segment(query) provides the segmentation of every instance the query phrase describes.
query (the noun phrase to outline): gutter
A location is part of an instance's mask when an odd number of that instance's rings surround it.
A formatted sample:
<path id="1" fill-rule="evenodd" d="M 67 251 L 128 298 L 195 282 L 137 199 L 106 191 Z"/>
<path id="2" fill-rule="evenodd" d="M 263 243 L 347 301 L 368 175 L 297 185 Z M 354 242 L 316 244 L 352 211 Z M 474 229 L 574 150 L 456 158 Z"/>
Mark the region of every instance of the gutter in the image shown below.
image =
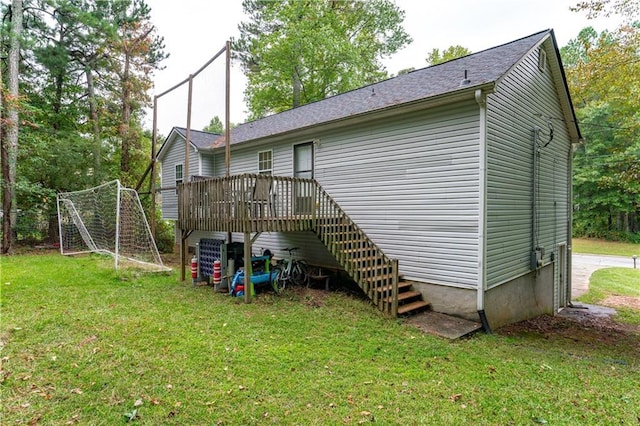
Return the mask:
<path id="1" fill-rule="evenodd" d="M 479 182 L 478 231 L 478 258 L 477 311 L 481 321 L 483 330 L 486 334 L 491 334 L 491 330 L 485 312 L 485 296 L 487 276 L 486 265 L 486 261 L 487 197 L 487 119 L 486 96 L 482 89 L 475 89 L 475 100 L 479 107 Z"/>

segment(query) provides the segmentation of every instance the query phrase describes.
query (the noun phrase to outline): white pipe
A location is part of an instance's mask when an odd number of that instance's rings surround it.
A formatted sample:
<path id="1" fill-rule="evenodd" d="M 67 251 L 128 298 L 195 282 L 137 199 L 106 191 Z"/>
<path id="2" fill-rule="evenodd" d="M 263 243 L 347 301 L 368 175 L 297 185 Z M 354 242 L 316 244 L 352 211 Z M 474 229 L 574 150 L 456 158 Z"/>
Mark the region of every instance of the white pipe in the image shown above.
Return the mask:
<path id="1" fill-rule="evenodd" d="M 479 193 L 478 220 L 478 260 L 477 309 L 485 327 L 485 331 L 489 332 L 488 325 L 484 317 L 486 282 L 487 277 L 486 264 L 486 258 L 487 200 L 487 121 L 486 96 L 479 88 L 475 92 L 475 99 L 479 106 Z"/>

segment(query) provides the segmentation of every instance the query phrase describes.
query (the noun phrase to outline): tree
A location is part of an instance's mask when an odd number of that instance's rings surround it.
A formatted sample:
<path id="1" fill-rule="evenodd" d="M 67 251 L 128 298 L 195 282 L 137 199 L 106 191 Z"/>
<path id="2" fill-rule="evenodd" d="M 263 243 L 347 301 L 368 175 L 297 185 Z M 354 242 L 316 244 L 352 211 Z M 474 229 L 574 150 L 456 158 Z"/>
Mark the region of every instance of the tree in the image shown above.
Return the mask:
<path id="1" fill-rule="evenodd" d="M 468 55 L 472 53 L 469 49 L 459 45 L 452 46 L 451 46 L 446 49 L 441 53 L 438 48 L 434 48 L 427 56 L 426 61 L 430 66 L 436 65 L 442 63 Z"/>
<path id="2" fill-rule="evenodd" d="M 300 1 L 243 0 L 243 9 L 250 19 L 239 25 L 240 37 L 234 41 L 234 57 L 239 59 L 248 78 L 248 85 L 245 91 L 245 98 L 252 118 L 257 118 L 312 102 L 377 81 L 388 76 L 379 60 L 396 52 L 412 40 L 401 26 L 405 13 L 389 0 Z"/>
<path id="3" fill-rule="evenodd" d="M 2 105 L 6 110 L 6 119 L 2 121 L 2 151 L 3 201 L 2 205 L 3 217 L 3 230 L 2 253 L 11 254 L 15 241 L 15 234 L 17 219 L 16 173 L 18 146 L 19 120 L 19 82 L 20 44 L 23 22 L 23 7 L 22 0 L 13 0 L 11 8 L 11 19 L 10 24 L 7 81 L 7 94 L 2 93 L 3 99 Z"/>
<path id="4" fill-rule="evenodd" d="M 220 134 L 224 133 L 224 125 L 221 120 L 218 116 L 214 116 L 211 120 L 209 124 L 203 128 L 203 131 Z M 233 125 L 230 127 L 234 127 Z"/>
<path id="5" fill-rule="evenodd" d="M 119 135 L 121 139 L 120 166 L 121 177 L 124 181 L 131 180 L 135 183 L 135 178 L 130 175 L 131 170 L 132 154 L 141 151 L 141 127 L 132 123 L 132 114 L 136 112 L 141 114 L 144 106 L 149 104 L 148 90 L 153 86 L 151 78 L 154 70 L 161 68 L 160 63 L 169 56 L 164 52 L 163 38 L 156 34 L 156 29 L 150 21 L 150 9 L 144 0 L 122 0 L 110 2 L 110 7 L 104 13 L 110 13 L 118 30 L 117 36 L 110 47 L 113 59 L 112 68 L 118 77 L 119 87 L 119 95 L 117 100 L 121 113 L 119 127 Z M 141 117 L 137 117 L 136 124 L 139 124 Z"/>
<path id="6" fill-rule="evenodd" d="M 574 231 L 576 235 L 602 238 L 640 240 L 640 99 L 637 95 L 640 91 L 640 26 L 624 24 L 614 31 L 604 31 L 599 34 L 591 27 L 585 28 L 561 50 L 567 78 L 584 139 L 574 152 Z"/>
<path id="7" fill-rule="evenodd" d="M 585 0 L 577 3 L 571 10 L 579 12 L 585 11 L 589 19 L 593 19 L 602 16 L 608 17 L 614 14 L 620 16 L 628 24 L 632 23 L 637 19 L 640 14 L 640 1 L 636 0 Z"/>
<path id="8" fill-rule="evenodd" d="M 55 237 L 55 196 L 57 192 L 83 189 L 118 177 L 125 182 L 134 180 L 145 168 L 150 144 L 150 135 L 142 130 L 141 119 L 153 70 L 165 56 L 161 48 L 161 41 L 148 21 L 148 8 L 143 0 L 24 0 L 24 24 L 20 62 L 20 97 L 16 103 L 20 108 L 20 145 L 17 150 L 15 193 L 20 204 L 19 236 L 25 238 L 21 227 L 26 215 L 33 222 L 49 218 L 49 238 Z M 4 136 L 9 124 L 6 106 L 2 116 L 3 165 L 9 164 Z M 7 106 L 12 97 L 3 90 L 2 104 Z M 1 44 L 3 64 L 7 55 L 7 41 Z M 123 151 L 128 171 L 122 172 Z M 123 129 L 127 129 L 124 150 L 122 141 Z M 3 26 L 2 37 L 7 39 L 9 32 Z M 2 83 L 9 82 L 3 67 Z M 129 61 L 128 72 L 122 70 Z M 2 4 L 3 12 L 9 8 Z"/>

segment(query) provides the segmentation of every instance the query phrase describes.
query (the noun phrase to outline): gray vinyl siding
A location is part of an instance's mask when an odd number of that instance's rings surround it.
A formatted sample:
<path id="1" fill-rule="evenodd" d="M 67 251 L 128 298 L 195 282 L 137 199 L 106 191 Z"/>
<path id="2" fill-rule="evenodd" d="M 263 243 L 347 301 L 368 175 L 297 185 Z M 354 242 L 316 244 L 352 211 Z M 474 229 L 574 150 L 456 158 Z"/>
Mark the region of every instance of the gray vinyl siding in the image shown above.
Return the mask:
<path id="1" fill-rule="evenodd" d="M 184 139 L 180 138 L 177 141 L 175 137 L 166 148 L 167 150 L 163 155 L 162 159 L 161 176 L 162 188 L 175 187 L 175 164 L 184 164 L 185 157 L 184 144 Z M 176 189 L 167 189 L 161 191 L 161 198 L 162 218 L 166 220 L 177 220 L 178 216 L 178 203 Z M 199 157 L 198 153 L 190 146 L 189 166 L 188 175 L 196 175 L 200 174 L 201 169 Z M 187 179 L 187 173 L 185 173 L 185 179 Z M 184 173 L 188 171 L 183 169 Z"/>
<path id="2" fill-rule="evenodd" d="M 399 259 L 400 271 L 405 278 L 439 284 L 473 288 L 477 287 L 478 233 L 479 107 L 474 101 L 411 113 L 321 136 L 316 151 L 316 179 L 365 232 L 376 242 L 389 257 Z"/>
<path id="3" fill-rule="evenodd" d="M 200 176 L 215 177 L 216 175 L 215 164 L 215 160 L 213 154 L 202 154 L 201 152 L 200 157 Z"/>
<path id="4" fill-rule="evenodd" d="M 558 95 L 549 66 L 542 73 L 538 68 L 538 51 L 534 50 L 499 83 L 496 93 L 489 95 L 487 103 L 487 138 L 488 142 L 487 157 L 487 287 L 492 287 L 529 272 L 531 268 L 533 213 L 533 130 L 536 126 L 542 130 L 543 145 L 548 139 L 547 117 L 553 117 L 554 138 L 549 145 L 541 150 L 539 182 L 539 244 L 545 248 L 544 264 L 550 263 L 559 242 L 566 241 L 568 211 L 570 204 L 568 198 L 568 156 L 570 147 L 569 136 L 564 122 Z"/>
<path id="5" fill-rule="evenodd" d="M 458 287 L 476 288 L 478 272 L 478 217 L 479 121 L 477 103 L 470 101 L 463 104 L 426 110 L 334 130 L 320 130 L 312 137 L 291 136 L 255 146 L 232 147 L 231 175 L 257 172 L 257 152 L 273 148 L 273 175 L 293 176 L 293 145 L 314 141 L 315 177 L 325 189 L 388 256 L 399 259 L 401 273 L 405 278 Z M 337 267 L 335 260 L 313 234 L 293 234 L 263 233 L 255 243 L 255 247 L 269 248 L 277 254 L 279 249 L 293 245 L 301 247 L 300 256 L 313 263 Z M 216 155 L 216 171 L 221 175 L 219 165 L 222 155 Z"/>

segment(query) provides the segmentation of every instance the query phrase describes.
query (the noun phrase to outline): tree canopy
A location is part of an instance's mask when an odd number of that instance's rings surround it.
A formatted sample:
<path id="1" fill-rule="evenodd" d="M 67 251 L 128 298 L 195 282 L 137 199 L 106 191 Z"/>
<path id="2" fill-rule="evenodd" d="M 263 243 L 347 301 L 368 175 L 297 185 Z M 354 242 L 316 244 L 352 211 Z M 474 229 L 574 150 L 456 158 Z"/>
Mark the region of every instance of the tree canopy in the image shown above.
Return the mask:
<path id="1" fill-rule="evenodd" d="M 239 25 L 240 37 L 234 41 L 235 56 L 241 63 L 249 82 L 244 95 L 252 118 L 257 118 L 323 99 L 385 78 L 387 74 L 380 59 L 396 52 L 412 40 L 402 27 L 404 12 L 389 0 L 299 1 L 243 0 L 243 8 L 249 19 Z"/>
<path id="2" fill-rule="evenodd" d="M 569 86 L 584 140 L 574 149 L 574 232 L 580 236 L 640 241 L 640 96 L 640 25 L 629 20 L 629 16 L 625 16 L 625 23 L 615 30 L 598 33 L 591 27 L 585 28 L 561 50 Z M 640 2 L 620 0 L 615 2 L 601 1 L 582 2 L 580 7 L 594 16 L 603 13 L 619 13 L 623 11 L 635 10 L 637 20 Z"/>
<path id="3" fill-rule="evenodd" d="M 142 129 L 143 108 L 150 102 L 147 93 L 152 83 L 153 72 L 158 69 L 166 56 L 161 38 L 150 21 L 150 11 L 144 0 L 24 0 L 24 22 L 21 40 L 19 96 L 20 102 L 20 145 L 17 151 L 16 188 L 21 214 L 30 216 L 29 221 L 36 222 L 51 216 L 51 233 L 55 230 L 55 196 L 57 192 L 82 189 L 117 178 L 129 185 L 135 183 L 148 161 L 150 138 Z M 4 3 L 1 8 L 4 25 L 11 19 L 10 9 Z M 1 43 L 2 66 L 5 70 L 6 44 Z M 2 119 L 2 133 L 8 124 Z M 3 169 L 3 180 L 9 178 Z"/>
<path id="4" fill-rule="evenodd" d="M 470 50 L 465 47 L 458 45 L 452 45 L 446 49 L 441 52 L 438 48 L 434 48 L 427 56 L 426 61 L 429 65 L 435 65 L 449 61 L 455 59 L 468 55 L 472 53 Z"/>

